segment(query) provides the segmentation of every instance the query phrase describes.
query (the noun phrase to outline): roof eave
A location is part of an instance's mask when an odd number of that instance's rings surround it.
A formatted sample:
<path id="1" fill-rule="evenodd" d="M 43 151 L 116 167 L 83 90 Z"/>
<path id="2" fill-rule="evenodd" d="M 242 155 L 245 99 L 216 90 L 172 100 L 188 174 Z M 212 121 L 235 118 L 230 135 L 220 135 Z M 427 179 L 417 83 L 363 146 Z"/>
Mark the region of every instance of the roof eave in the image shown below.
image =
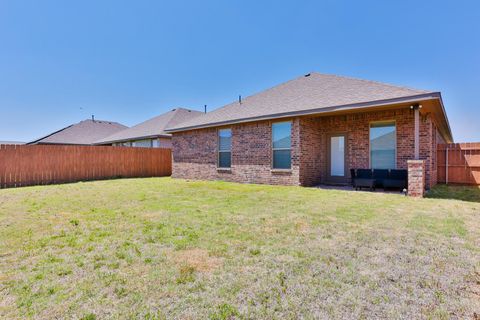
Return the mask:
<path id="1" fill-rule="evenodd" d="M 169 134 L 156 134 L 154 135 L 142 136 L 125 138 L 106 141 L 96 142 L 92 144 L 95 145 L 101 145 L 114 143 L 131 141 L 133 140 L 137 140 L 153 138 L 171 138 L 171 135 Z"/>
<path id="2" fill-rule="evenodd" d="M 402 103 L 415 102 L 420 100 L 437 99 L 441 99 L 440 92 L 430 92 L 423 94 L 415 95 L 398 98 L 382 100 L 335 106 L 330 107 L 290 112 L 271 114 L 254 117 L 244 118 L 226 121 L 215 122 L 194 126 L 166 129 L 165 132 L 170 133 L 221 126 L 229 125 L 237 123 L 241 123 L 291 117 L 296 116 L 300 116 L 313 115 L 317 114 L 347 111 L 350 111 L 358 109 L 364 109 L 372 107 L 394 105 Z M 445 119 L 446 119 L 446 114 L 443 109 Z M 446 121 L 449 129 L 448 119 Z M 443 108 L 443 103 L 441 103 L 442 107 Z"/>
<path id="3" fill-rule="evenodd" d="M 440 104 L 443 117 L 445 120 L 446 127 L 448 136 L 446 140 L 449 143 L 453 143 L 454 141 L 453 136 L 449 122 L 446 112 L 440 92 L 438 92 L 438 99 Z"/>
<path id="4" fill-rule="evenodd" d="M 90 146 L 93 144 L 89 143 L 84 143 L 66 142 L 48 142 L 41 141 L 33 143 L 28 143 L 28 145 L 69 145 L 86 146 Z"/>

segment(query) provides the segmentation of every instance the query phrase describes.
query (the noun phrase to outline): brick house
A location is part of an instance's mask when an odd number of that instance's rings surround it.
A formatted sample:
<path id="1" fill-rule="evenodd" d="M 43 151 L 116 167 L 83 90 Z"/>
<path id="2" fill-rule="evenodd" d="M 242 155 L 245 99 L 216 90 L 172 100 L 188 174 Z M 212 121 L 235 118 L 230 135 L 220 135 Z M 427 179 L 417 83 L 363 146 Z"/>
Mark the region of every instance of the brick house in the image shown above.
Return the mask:
<path id="1" fill-rule="evenodd" d="M 424 177 L 427 189 L 436 184 L 436 144 L 453 140 L 440 92 L 424 91 L 369 81 L 316 73 L 310 73 L 210 112 L 205 115 L 166 129 L 172 135 L 173 167 L 172 176 L 177 178 L 200 179 L 218 179 L 237 182 L 310 186 L 322 183 L 348 183 L 350 178 L 349 168 L 366 168 L 407 169 L 407 160 L 424 160 Z"/>
<path id="2" fill-rule="evenodd" d="M 33 141 L 25 143 L 29 145 L 91 145 L 97 140 L 119 132 L 128 128 L 127 126 L 113 121 L 95 120 L 92 114 L 92 119 L 87 119 L 75 124 L 70 125 Z"/>
<path id="3" fill-rule="evenodd" d="M 171 148 L 171 135 L 165 132 L 165 128 L 168 126 L 172 126 L 205 114 L 202 112 L 181 108 L 176 108 L 174 109 L 131 127 L 101 138 L 93 143 L 96 145 L 102 145 L 125 146 L 132 147 L 155 148 Z"/>

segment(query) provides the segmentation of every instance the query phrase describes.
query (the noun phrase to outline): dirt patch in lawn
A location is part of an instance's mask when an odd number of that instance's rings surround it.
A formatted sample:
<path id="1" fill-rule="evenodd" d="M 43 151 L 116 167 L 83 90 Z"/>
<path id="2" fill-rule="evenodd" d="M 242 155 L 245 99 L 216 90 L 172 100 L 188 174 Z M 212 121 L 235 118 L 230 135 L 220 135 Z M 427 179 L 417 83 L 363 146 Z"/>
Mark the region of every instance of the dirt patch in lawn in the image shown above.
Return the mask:
<path id="1" fill-rule="evenodd" d="M 192 267 L 197 271 L 202 272 L 211 272 L 215 270 L 223 265 L 223 259 L 215 256 L 210 256 L 207 250 L 196 248 L 190 249 L 172 252 L 173 259 L 177 265 L 182 266 L 186 265 Z"/>

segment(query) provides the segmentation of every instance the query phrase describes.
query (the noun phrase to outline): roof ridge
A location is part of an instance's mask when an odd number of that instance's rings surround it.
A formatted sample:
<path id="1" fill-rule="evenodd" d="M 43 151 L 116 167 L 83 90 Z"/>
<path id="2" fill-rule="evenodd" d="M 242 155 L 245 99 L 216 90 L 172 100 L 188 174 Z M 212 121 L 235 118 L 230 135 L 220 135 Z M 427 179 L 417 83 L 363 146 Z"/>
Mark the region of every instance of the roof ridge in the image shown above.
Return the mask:
<path id="1" fill-rule="evenodd" d="M 271 90 L 288 84 L 294 81 L 299 80 L 303 78 L 307 78 L 313 74 L 321 76 L 328 76 L 337 78 L 341 79 L 345 79 L 359 81 L 381 85 L 387 86 L 393 88 L 400 89 L 404 89 L 412 91 L 416 91 L 418 93 L 431 93 L 436 91 L 425 90 L 421 89 L 417 89 L 405 86 L 396 85 L 373 80 L 370 80 L 334 74 L 322 73 L 316 71 L 312 71 L 305 74 L 296 77 L 287 81 L 279 83 L 261 91 L 257 91 L 243 98 L 244 101 L 260 93 L 267 92 Z M 238 104 L 239 102 L 234 100 L 234 101 L 228 103 L 210 112 L 214 112 L 220 110 L 233 104 Z"/>
<path id="2" fill-rule="evenodd" d="M 247 99 L 248 99 L 258 94 L 266 92 L 276 88 L 282 86 L 306 76 L 309 73 L 302 75 L 301 75 L 292 79 L 276 84 L 266 89 L 258 91 L 255 92 L 242 98 L 242 103 Z M 207 113 L 215 112 L 229 106 L 233 104 L 238 104 L 239 102 L 235 100 L 232 101 L 224 105 L 209 112 Z M 312 72 L 315 73 L 320 74 L 317 72 Z"/>
<path id="3" fill-rule="evenodd" d="M 307 77 L 305 76 L 310 74 L 308 72 L 307 74 L 301 75 L 292 79 L 288 80 L 284 82 L 279 83 L 268 88 L 264 90 L 259 91 L 245 97 L 245 99 L 249 98 L 260 93 L 262 93 L 278 87 L 281 86 L 285 85 L 289 83 L 300 79 L 304 77 Z M 231 102 L 234 103 L 235 103 L 235 101 Z M 220 107 L 219 109 L 221 109 Z"/>
<path id="4" fill-rule="evenodd" d="M 165 129 L 173 123 L 177 117 L 183 118 L 185 114 L 201 115 L 203 112 L 182 107 L 177 107 L 143 121 L 123 130 L 114 133 L 95 142 L 95 144 L 115 142 L 116 141 L 130 140 L 134 138 L 143 138 L 157 136 L 170 136 L 170 134 L 165 133 Z"/>
<path id="5" fill-rule="evenodd" d="M 39 141 L 47 138 L 63 131 L 77 124 L 71 124 L 67 126 L 51 133 L 34 140 L 26 143 L 27 144 L 32 144 Z"/>
<path id="6" fill-rule="evenodd" d="M 113 124 L 115 124 L 124 125 L 116 121 L 103 120 L 99 119 L 95 119 L 93 120 L 89 118 L 82 120 L 79 122 L 71 125 L 81 124 L 79 123 L 86 122 L 99 122 Z"/>
<path id="7" fill-rule="evenodd" d="M 166 122 L 165 126 L 163 127 L 167 128 L 170 122 L 174 119 L 175 115 L 179 112 L 181 108 L 174 108 L 171 113 L 171 115 Z"/>
<path id="8" fill-rule="evenodd" d="M 347 76 L 332 74 L 322 73 L 314 71 L 310 73 L 321 75 L 329 76 L 346 79 L 359 81 L 381 85 L 389 86 L 389 87 L 405 89 L 424 93 L 429 93 L 436 92 L 436 91 L 420 89 L 410 87 L 402 85 L 397 85 L 389 83 L 373 80 L 371 80 Z"/>
<path id="9" fill-rule="evenodd" d="M 179 107 L 172 110 L 173 111 L 172 115 L 168 121 L 166 122 L 165 127 L 166 128 L 168 128 L 171 122 L 175 117 L 176 114 L 181 110 L 183 110 L 189 112 L 195 112 L 202 113 L 202 112 L 194 110 L 181 107 Z"/>
<path id="10" fill-rule="evenodd" d="M 107 127 L 112 129 L 117 128 L 115 129 L 123 130 L 128 129 L 128 127 L 118 122 L 103 120 L 96 120 L 88 119 L 88 118 L 75 123 L 74 123 L 41 137 L 27 143 L 25 144 L 33 144 L 44 140 L 68 130 L 71 129 L 86 125 L 90 125 L 87 123 L 93 123 L 91 124 L 97 123 L 102 125 L 101 129 L 102 128 L 107 128 Z"/>

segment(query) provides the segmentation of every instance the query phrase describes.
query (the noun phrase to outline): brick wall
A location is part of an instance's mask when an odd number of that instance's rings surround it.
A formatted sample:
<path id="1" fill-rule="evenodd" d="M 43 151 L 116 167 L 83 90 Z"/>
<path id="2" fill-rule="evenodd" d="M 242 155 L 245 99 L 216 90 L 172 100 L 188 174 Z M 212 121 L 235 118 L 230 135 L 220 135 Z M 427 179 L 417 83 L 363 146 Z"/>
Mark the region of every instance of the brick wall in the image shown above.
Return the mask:
<path id="1" fill-rule="evenodd" d="M 425 168 L 426 173 L 425 175 L 426 181 L 425 185 L 428 190 L 437 184 L 437 161 L 436 157 L 437 153 L 437 145 L 445 141 L 439 132 L 435 123 L 432 118 L 428 115 L 422 115 L 420 123 L 420 159 L 425 161 Z"/>
<path id="2" fill-rule="evenodd" d="M 433 124 L 430 117 L 421 115 L 420 120 L 420 141 L 419 139 L 420 147 L 419 151 L 420 153 L 420 159 L 425 160 L 425 169 L 427 173 L 426 186 L 430 188 L 430 176 L 432 167 L 432 163 L 433 159 L 432 160 L 433 148 L 434 148 L 433 143 L 433 134 L 434 136 Z"/>
<path id="3" fill-rule="evenodd" d="M 292 119 L 292 125 L 292 170 L 272 171 L 271 166 L 272 161 L 271 122 L 267 121 L 232 125 L 232 161 L 231 170 L 217 169 L 217 162 L 218 153 L 217 144 L 217 128 L 205 129 L 176 133 L 172 137 L 173 153 L 173 163 L 172 176 L 178 178 L 218 180 L 253 183 L 270 184 L 299 185 L 299 162 L 300 158 L 299 145 L 299 119 Z"/>
<path id="4" fill-rule="evenodd" d="M 425 166 L 425 160 L 408 160 L 408 195 L 414 197 L 423 197 L 425 192 L 426 173 Z"/>
<path id="5" fill-rule="evenodd" d="M 346 115 L 301 119 L 300 135 L 302 154 L 300 173 L 301 185 L 310 185 L 327 181 L 328 167 L 328 140 L 331 133 L 345 133 L 347 137 L 347 168 L 370 168 L 369 153 L 369 137 L 370 123 L 377 121 L 395 121 L 396 126 L 397 144 L 397 168 L 402 169 L 407 169 L 407 160 L 413 159 L 414 151 L 414 113 L 408 108 L 394 110 L 359 113 Z M 313 153 L 313 156 L 309 151 L 310 149 Z"/>
<path id="6" fill-rule="evenodd" d="M 300 118 L 300 145 L 301 153 L 300 164 L 301 162 L 300 171 L 300 184 L 306 186 L 318 185 L 321 181 L 325 158 L 324 160 L 324 142 L 325 140 L 320 129 L 318 119 L 306 118 Z"/>
<path id="7" fill-rule="evenodd" d="M 369 130 L 371 121 L 396 121 L 397 147 L 396 166 L 400 169 L 407 169 L 407 160 L 414 159 L 414 111 L 407 108 L 393 110 L 359 113 L 337 116 L 292 118 L 292 170 L 288 172 L 272 172 L 271 167 L 272 160 L 271 139 L 271 121 L 265 121 L 232 125 L 232 169 L 228 171 L 217 170 L 217 129 L 213 128 L 174 133 L 172 138 L 173 152 L 173 177 L 193 179 L 218 179 L 239 182 L 296 185 L 310 186 L 326 181 L 327 177 L 328 154 L 327 150 L 329 135 L 333 133 L 347 133 L 347 168 L 369 168 Z M 420 123 L 420 158 L 426 160 L 425 167 L 428 187 L 436 182 L 434 150 L 436 150 L 437 130 L 428 116 L 423 116 Z M 435 178 L 430 179 L 430 174 L 434 174 Z"/>

